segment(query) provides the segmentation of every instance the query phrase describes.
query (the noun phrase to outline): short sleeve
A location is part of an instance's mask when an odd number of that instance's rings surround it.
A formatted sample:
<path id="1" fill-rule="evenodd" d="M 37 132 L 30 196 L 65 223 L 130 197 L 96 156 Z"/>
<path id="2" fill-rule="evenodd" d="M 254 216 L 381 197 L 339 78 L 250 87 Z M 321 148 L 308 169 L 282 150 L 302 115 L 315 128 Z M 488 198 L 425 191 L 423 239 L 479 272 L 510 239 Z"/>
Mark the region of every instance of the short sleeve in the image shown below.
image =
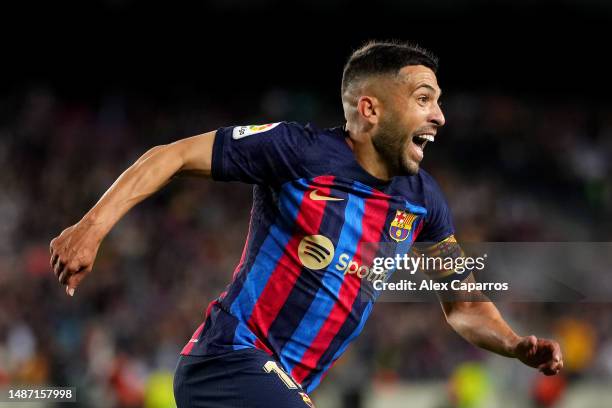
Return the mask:
<path id="1" fill-rule="evenodd" d="M 429 174 L 423 172 L 423 177 L 425 197 L 424 198 L 426 207 L 428 212 L 422 230 L 417 239 L 418 242 L 431 243 L 437 243 L 441 242 L 455 233 L 451 212 L 446 200 L 439 186 Z"/>
<path id="2" fill-rule="evenodd" d="M 286 181 L 302 177 L 304 151 L 312 133 L 306 128 L 296 123 L 290 122 L 280 122 L 263 125 L 225 127 L 217 130 L 213 147 L 212 168 L 212 179 L 219 181 L 239 181 L 252 184 L 281 184 Z"/>
<path id="3" fill-rule="evenodd" d="M 422 231 L 419 235 L 413 248 L 415 255 L 432 259 L 431 265 L 422 270 L 427 277 L 441 281 L 448 281 L 456 279 L 463 280 L 470 276 L 471 270 L 465 270 L 457 267 L 456 263 L 459 258 L 465 258 L 465 254 L 455 238 L 455 230 L 450 209 L 444 196 L 439 186 L 429 174 L 423 172 L 423 178 L 426 207 L 428 211 Z"/>

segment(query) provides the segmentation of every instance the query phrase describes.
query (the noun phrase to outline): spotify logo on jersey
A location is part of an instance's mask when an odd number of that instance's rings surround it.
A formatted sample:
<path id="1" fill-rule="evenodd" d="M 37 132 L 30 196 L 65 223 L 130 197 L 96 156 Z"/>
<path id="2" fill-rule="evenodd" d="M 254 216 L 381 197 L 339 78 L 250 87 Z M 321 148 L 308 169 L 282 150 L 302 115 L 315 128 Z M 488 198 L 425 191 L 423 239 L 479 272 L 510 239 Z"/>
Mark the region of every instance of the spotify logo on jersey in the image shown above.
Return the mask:
<path id="1" fill-rule="evenodd" d="M 330 264 L 334 257 L 334 246 L 330 239 L 322 235 L 311 235 L 303 238 L 298 247 L 298 255 L 301 262 L 304 266 L 310 269 L 316 270 L 324 268 Z"/>

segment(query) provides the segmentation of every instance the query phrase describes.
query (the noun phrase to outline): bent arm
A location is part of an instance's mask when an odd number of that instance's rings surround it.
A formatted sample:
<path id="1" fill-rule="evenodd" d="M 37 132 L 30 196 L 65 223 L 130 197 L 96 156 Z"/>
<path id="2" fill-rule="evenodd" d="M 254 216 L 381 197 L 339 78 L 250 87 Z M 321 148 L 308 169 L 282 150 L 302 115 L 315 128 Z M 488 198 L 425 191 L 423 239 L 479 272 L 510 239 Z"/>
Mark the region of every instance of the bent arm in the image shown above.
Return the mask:
<path id="1" fill-rule="evenodd" d="M 90 226 L 100 240 L 104 237 L 121 218 L 133 207 L 162 188 L 176 175 L 180 173 L 186 173 L 210 178 L 211 173 L 212 153 L 213 144 L 216 132 L 214 131 L 179 140 L 170 144 L 157 146 L 147 151 L 131 166 L 123 172 L 120 176 L 102 196 L 98 202 L 86 213 L 81 222 Z"/>
<path id="2" fill-rule="evenodd" d="M 465 339 L 474 345 L 507 357 L 515 357 L 514 351 L 520 339 L 504 320 L 496 307 L 481 291 L 454 290 L 450 292 L 442 290 L 437 292 L 441 304 L 447 321 L 454 330 Z M 436 244 L 430 246 L 426 243 L 415 246 L 414 251 L 417 256 L 421 254 L 429 258 L 445 259 L 450 258 L 462 258 L 466 255 L 452 234 L 445 239 Z M 454 270 L 437 267 L 424 271 L 427 276 L 440 279 L 455 276 Z M 461 275 L 464 283 L 475 283 L 474 275 L 470 272 L 469 275 Z"/>
<path id="3" fill-rule="evenodd" d="M 160 189 L 179 173 L 188 173 L 206 177 L 211 176 L 213 144 L 216 132 L 211 132 L 180 140 L 167 145 L 156 146 L 145 153 L 119 177 L 79 222 L 67 228 L 50 242 L 51 257 L 50 262 L 51 268 L 61 284 L 66 285 L 66 293 L 72 296 L 83 278 L 91 271 L 101 242 L 114 225 L 134 206 Z"/>
<path id="4" fill-rule="evenodd" d="M 556 341 L 537 337 L 532 335 L 528 336 L 518 336 L 505 321 L 494 304 L 480 292 L 476 297 L 477 301 L 440 301 L 447 321 L 455 331 L 468 341 L 474 345 L 507 357 L 516 358 L 528 366 L 536 368 L 545 375 L 556 375 L 563 367 L 563 359 L 560 347 Z M 465 282 L 474 281 L 473 276 L 469 276 Z"/>

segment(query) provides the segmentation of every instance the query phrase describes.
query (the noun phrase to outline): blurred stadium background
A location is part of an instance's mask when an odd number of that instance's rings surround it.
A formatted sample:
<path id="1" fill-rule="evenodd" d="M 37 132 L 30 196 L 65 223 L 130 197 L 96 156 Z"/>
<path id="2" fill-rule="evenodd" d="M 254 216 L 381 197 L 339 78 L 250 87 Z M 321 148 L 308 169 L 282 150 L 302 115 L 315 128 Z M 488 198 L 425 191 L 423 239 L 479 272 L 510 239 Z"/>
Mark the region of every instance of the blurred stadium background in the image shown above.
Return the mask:
<path id="1" fill-rule="evenodd" d="M 402 4 L 384 1 L 369 16 L 366 5 L 342 1 L 287 4 L 273 1 L 215 1 L 187 8 L 147 5 L 134 1 L 111 0 L 91 5 L 21 5 L 39 34 L 5 59 L 0 98 L 0 383 L 76 386 L 80 407 L 172 407 L 172 374 L 180 349 L 200 322 L 205 305 L 223 290 L 241 253 L 250 207 L 251 187 L 181 177 L 128 214 L 103 242 L 93 273 L 71 300 L 57 284 L 49 268 L 49 240 L 81 217 L 120 174 L 148 148 L 222 126 L 292 120 L 322 127 L 343 124 L 339 92 L 342 65 L 352 50 L 371 37 L 413 39 L 441 56 L 440 78 L 447 124 L 429 150 L 423 166 L 437 177 L 452 208 L 460 241 L 610 241 L 612 198 L 612 104 L 609 99 L 611 69 L 598 29 L 610 21 L 612 6 L 602 1 L 550 3 L 504 2 L 499 10 L 478 1 Z M 378 304 L 364 332 L 312 397 L 319 408 L 340 407 L 509 407 L 603 408 L 612 406 L 612 304 L 499 304 L 505 317 L 519 333 L 556 337 L 565 349 L 566 368 L 562 376 L 547 379 L 515 362 L 475 349 L 455 334 L 444 321 L 439 304 L 385 303 Z M 483 10 L 506 16 L 504 24 L 491 31 L 498 21 L 485 17 Z M 555 30 L 541 29 L 544 19 L 558 22 Z M 82 17 L 73 19 L 63 12 L 76 11 Z"/>

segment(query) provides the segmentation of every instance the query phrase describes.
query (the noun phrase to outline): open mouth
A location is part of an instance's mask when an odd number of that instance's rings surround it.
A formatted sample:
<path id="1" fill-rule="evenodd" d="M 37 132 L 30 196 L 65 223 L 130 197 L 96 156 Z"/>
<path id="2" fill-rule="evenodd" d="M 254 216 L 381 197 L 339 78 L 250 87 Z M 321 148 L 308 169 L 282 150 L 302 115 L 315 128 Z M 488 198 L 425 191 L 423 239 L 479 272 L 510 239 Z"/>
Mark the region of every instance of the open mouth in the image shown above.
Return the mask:
<path id="1" fill-rule="evenodd" d="M 435 134 L 421 134 L 413 136 L 412 141 L 412 142 L 423 150 L 428 142 L 434 142 L 435 138 Z"/>

